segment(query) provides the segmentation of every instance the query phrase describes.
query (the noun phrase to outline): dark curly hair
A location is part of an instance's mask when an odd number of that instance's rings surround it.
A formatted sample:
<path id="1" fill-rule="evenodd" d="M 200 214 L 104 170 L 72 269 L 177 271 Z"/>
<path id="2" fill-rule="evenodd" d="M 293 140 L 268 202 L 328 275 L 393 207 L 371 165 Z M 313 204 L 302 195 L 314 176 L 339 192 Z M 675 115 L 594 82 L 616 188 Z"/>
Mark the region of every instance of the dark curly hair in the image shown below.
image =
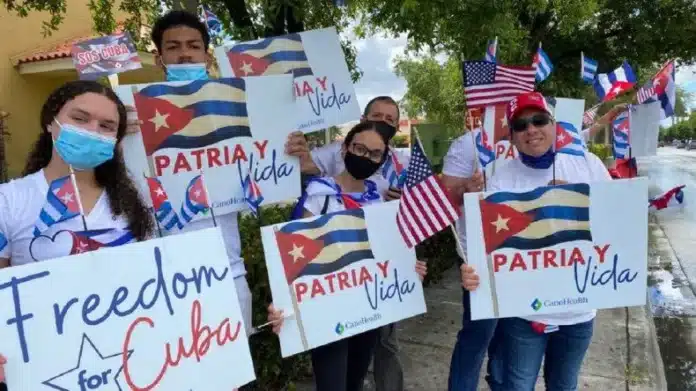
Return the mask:
<path id="1" fill-rule="evenodd" d="M 210 43 L 210 36 L 206 26 L 199 18 L 196 14 L 182 10 L 173 10 L 158 18 L 154 24 L 151 34 L 151 38 L 157 49 L 159 54 L 162 54 L 163 39 L 165 31 L 171 28 L 179 27 L 183 26 L 192 28 L 199 31 L 205 47 L 207 49 Z"/>
<path id="2" fill-rule="evenodd" d="M 78 96 L 88 93 L 100 94 L 106 97 L 117 105 L 119 120 L 117 134 L 117 142 L 113 158 L 94 169 L 97 184 L 106 190 L 110 206 L 115 216 L 125 215 L 128 221 L 128 227 L 132 234 L 140 241 L 144 240 L 153 232 L 154 226 L 153 218 L 145 204 L 141 199 L 135 185 L 128 175 L 120 147 L 120 143 L 126 133 L 127 121 L 127 114 L 125 106 L 114 92 L 109 88 L 95 81 L 82 80 L 69 82 L 55 90 L 48 98 L 43 106 L 40 118 L 42 131 L 29 156 L 23 172 L 23 176 L 35 173 L 46 167 L 51 159 L 53 151 L 53 140 L 48 128 L 65 104 Z"/>

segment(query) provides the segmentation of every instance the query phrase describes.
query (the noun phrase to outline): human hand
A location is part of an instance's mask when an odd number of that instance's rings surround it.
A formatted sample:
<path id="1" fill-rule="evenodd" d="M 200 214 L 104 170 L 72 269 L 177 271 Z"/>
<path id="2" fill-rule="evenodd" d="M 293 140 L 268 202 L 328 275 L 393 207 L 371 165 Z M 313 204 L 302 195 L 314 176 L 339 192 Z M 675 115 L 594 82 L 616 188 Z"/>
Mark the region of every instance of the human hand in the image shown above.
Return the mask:
<path id="1" fill-rule="evenodd" d="M 299 158 L 300 162 L 300 169 L 303 174 L 318 174 L 319 170 L 312 158 L 307 141 L 303 133 L 299 131 L 294 131 L 288 137 L 285 146 L 285 152 L 287 155 Z"/>
<path id="2" fill-rule="evenodd" d="M 416 272 L 418 275 L 421 282 L 422 282 L 427 274 L 427 265 L 425 261 L 421 261 L 417 260 L 416 263 L 415 268 Z"/>
<path id="3" fill-rule="evenodd" d="M 402 190 L 397 188 L 391 187 L 386 191 L 385 198 L 388 201 L 396 200 L 401 198 L 402 194 Z"/>
<path id="4" fill-rule="evenodd" d="M 279 334 L 283 324 L 284 320 L 283 310 L 276 310 L 272 303 L 267 309 L 268 313 L 268 322 L 271 322 L 273 326 L 272 329 L 274 333 Z"/>
<path id="5" fill-rule="evenodd" d="M 4 382 L 5 380 L 5 375 L 4 366 L 7 362 L 6 358 L 1 354 L 0 355 L 0 382 Z"/>
<path id="6" fill-rule="evenodd" d="M 138 119 L 137 111 L 135 107 L 128 105 L 126 106 L 127 116 L 127 121 L 126 134 L 132 134 L 140 132 L 140 126 L 142 125 L 142 121 Z"/>
<path id="7" fill-rule="evenodd" d="M 475 270 L 470 266 L 466 264 L 462 264 L 460 268 L 461 281 L 462 287 L 468 291 L 473 291 L 478 288 L 480 283 L 478 274 L 476 274 Z"/>
<path id="8" fill-rule="evenodd" d="M 480 171 L 476 171 L 471 177 L 466 179 L 464 186 L 465 186 L 465 192 L 479 192 L 483 190 L 483 175 Z"/>
<path id="9" fill-rule="evenodd" d="M 568 182 L 563 180 L 557 179 L 556 180 L 552 180 L 547 183 L 551 186 L 558 185 L 568 184 Z"/>

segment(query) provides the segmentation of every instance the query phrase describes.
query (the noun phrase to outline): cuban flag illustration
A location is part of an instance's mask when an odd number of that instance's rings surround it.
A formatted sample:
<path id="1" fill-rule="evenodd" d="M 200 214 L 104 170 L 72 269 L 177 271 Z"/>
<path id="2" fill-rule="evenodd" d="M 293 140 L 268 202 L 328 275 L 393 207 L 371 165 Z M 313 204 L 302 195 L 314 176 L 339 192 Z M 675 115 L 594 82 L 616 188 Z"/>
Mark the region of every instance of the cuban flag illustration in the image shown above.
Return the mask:
<path id="1" fill-rule="evenodd" d="M 35 237 L 39 235 L 50 227 L 61 222 L 71 219 L 80 215 L 79 201 L 72 181 L 69 175 L 55 180 L 49 186 L 49 190 L 46 197 L 46 202 L 40 212 L 39 217 L 35 225 L 33 233 Z"/>
<path id="2" fill-rule="evenodd" d="M 135 242 L 136 238 L 128 229 L 122 229 L 109 228 L 107 229 L 99 229 L 79 231 L 65 230 L 59 230 L 53 234 L 44 233 L 32 239 L 29 248 L 30 255 L 35 262 L 88 252 L 107 247 L 115 247 Z"/>
<path id="3" fill-rule="evenodd" d="M 292 74 L 295 78 L 314 75 L 304 49 L 301 34 L 295 33 L 286 35 L 268 38 L 237 44 L 231 47 L 227 53 L 229 61 L 235 76 L 240 77 L 287 74 Z"/>
<path id="4" fill-rule="evenodd" d="M 508 248 L 523 250 L 542 249 L 563 243 L 575 241 L 592 241 L 590 229 L 590 184 L 569 184 L 564 185 L 542 187 L 526 192 L 496 192 L 480 200 L 480 205 L 486 250 L 489 254 L 499 249 Z"/>
<path id="5" fill-rule="evenodd" d="M 198 213 L 205 212 L 210 206 L 208 198 L 203 182 L 202 175 L 197 175 L 192 179 L 187 187 L 184 203 L 181 208 L 181 217 L 185 223 L 189 223 Z"/>
<path id="6" fill-rule="evenodd" d="M 226 140 L 239 137 L 250 137 L 251 133 L 246 102 L 246 87 L 244 79 L 218 79 L 216 80 L 198 80 L 175 86 L 170 83 L 151 84 L 134 94 L 134 99 L 138 117 L 142 121 L 141 131 L 147 156 L 151 156 L 155 151 L 166 148 L 192 149 L 208 146 Z"/>
<path id="7" fill-rule="evenodd" d="M 261 203 L 265 200 L 258 185 L 252 178 L 250 174 L 247 174 L 242 184 L 243 191 L 246 203 L 253 214 L 257 217 L 259 216 L 259 210 Z"/>
<path id="8" fill-rule="evenodd" d="M 275 233 L 276 240 L 284 268 L 287 281 L 289 285 L 299 277 L 309 275 L 323 275 L 337 271 L 349 265 L 363 260 L 374 259 L 370 246 L 365 218 L 363 209 L 349 209 L 342 211 L 324 215 L 309 221 L 287 223 Z"/>
<path id="9" fill-rule="evenodd" d="M 159 179 L 158 178 L 148 177 L 147 181 L 153 205 L 154 213 L 158 223 L 168 231 L 175 227 L 179 229 L 184 228 L 166 193 Z"/>
<path id="10" fill-rule="evenodd" d="M 585 156 L 585 152 L 587 148 L 580 134 L 573 124 L 566 122 L 558 121 L 556 125 L 556 134 L 555 149 L 557 153 L 561 153 L 579 156 Z"/>

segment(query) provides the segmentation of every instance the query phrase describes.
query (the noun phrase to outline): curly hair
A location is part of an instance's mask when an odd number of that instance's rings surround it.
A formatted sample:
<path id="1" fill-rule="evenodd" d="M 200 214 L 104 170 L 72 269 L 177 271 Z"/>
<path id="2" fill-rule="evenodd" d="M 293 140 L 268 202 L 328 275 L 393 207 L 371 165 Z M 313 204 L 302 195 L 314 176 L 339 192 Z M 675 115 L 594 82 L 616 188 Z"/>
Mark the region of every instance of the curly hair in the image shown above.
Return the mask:
<path id="1" fill-rule="evenodd" d="M 118 97 L 111 89 L 93 81 L 80 80 L 69 82 L 55 90 L 48 98 L 43 106 L 40 117 L 42 131 L 29 156 L 23 172 L 23 176 L 35 173 L 47 166 L 51 159 L 53 151 L 53 140 L 48 128 L 66 103 L 75 98 L 86 93 L 93 93 L 103 95 L 116 104 L 119 116 L 117 135 L 117 143 L 112 159 L 96 167 L 94 171 L 96 182 L 106 191 L 110 206 L 115 216 L 125 216 L 128 222 L 128 228 L 138 241 L 144 240 L 153 232 L 154 224 L 152 216 L 141 198 L 135 185 L 128 175 L 120 145 L 121 141 L 126 134 L 127 120 L 127 113 L 124 105 Z"/>

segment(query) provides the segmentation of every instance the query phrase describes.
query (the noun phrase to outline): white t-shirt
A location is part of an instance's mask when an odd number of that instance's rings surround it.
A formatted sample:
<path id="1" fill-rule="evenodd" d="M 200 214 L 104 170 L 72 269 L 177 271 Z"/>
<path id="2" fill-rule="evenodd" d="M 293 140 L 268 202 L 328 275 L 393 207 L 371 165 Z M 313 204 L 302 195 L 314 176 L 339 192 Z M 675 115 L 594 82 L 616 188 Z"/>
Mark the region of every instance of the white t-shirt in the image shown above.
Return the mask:
<path id="1" fill-rule="evenodd" d="M 470 178 L 474 173 L 474 161 L 477 157 L 473 142 L 472 132 L 468 132 L 454 140 L 443 160 L 443 166 L 442 173 L 448 176 L 460 178 Z M 463 214 L 456 222 L 456 226 L 461 245 L 463 251 L 467 251 L 465 218 Z M 464 255 L 460 253 L 459 247 L 457 245 L 457 251 L 464 260 Z"/>
<path id="2" fill-rule="evenodd" d="M 341 153 L 341 149 L 342 141 L 337 141 L 321 147 L 315 148 L 311 151 L 312 160 L 319 169 L 321 176 L 333 177 L 339 174 L 345 170 L 345 165 Z M 376 184 L 378 192 L 384 196 L 389 188 L 389 182 L 381 175 L 381 167 L 369 179 Z M 395 153 L 400 162 L 404 167 L 408 166 L 410 157 L 390 147 L 391 153 Z"/>
<path id="3" fill-rule="evenodd" d="M 523 164 L 518 158 L 508 161 L 497 169 L 490 181 L 488 189 L 492 191 L 531 188 L 547 185 L 553 178 L 553 166 L 547 169 L 534 169 Z M 557 154 L 555 162 L 556 179 L 574 183 L 585 183 L 611 180 L 608 170 L 600 159 L 595 155 L 586 151 L 585 157 L 565 154 Z M 596 317 L 596 310 L 592 311 L 584 311 L 542 315 L 524 317 L 524 319 L 549 325 L 571 325 L 586 322 Z"/>
<path id="4" fill-rule="evenodd" d="M 344 204 L 338 201 L 337 197 L 334 195 L 329 195 L 327 196 L 325 191 L 326 185 L 316 181 L 311 181 L 308 185 L 305 191 L 309 194 L 304 204 L 304 209 L 316 216 L 320 215 L 328 197 L 328 201 L 326 213 L 331 213 L 345 210 Z M 362 206 L 370 204 L 382 202 L 382 196 L 378 198 L 361 204 Z M 324 177 L 320 179 L 332 184 L 336 183 L 334 179 L 330 177 Z M 355 194 L 355 196 L 360 196 L 360 194 Z"/>
<path id="5" fill-rule="evenodd" d="M 9 258 L 12 266 L 51 259 L 70 255 L 74 242 L 72 232 L 84 231 L 84 226 L 80 215 L 65 221 L 54 225 L 43 231 L 41 235 L 34 237 L 34 228 L 46 203 L 49 184 L 46 179 L 43 170 L 25 177 L 0 185 L 0 235 L 6 238 L 8 244 L 0 249 L 0 258 Z M 86 218 L 86 225 L 89 230 L 112 229 L 120 231 L 127 229 L 128 223 L 124 216 L 115 217 L 111 210 L 106 192 L 102 192 L 97 202 Z"/>

